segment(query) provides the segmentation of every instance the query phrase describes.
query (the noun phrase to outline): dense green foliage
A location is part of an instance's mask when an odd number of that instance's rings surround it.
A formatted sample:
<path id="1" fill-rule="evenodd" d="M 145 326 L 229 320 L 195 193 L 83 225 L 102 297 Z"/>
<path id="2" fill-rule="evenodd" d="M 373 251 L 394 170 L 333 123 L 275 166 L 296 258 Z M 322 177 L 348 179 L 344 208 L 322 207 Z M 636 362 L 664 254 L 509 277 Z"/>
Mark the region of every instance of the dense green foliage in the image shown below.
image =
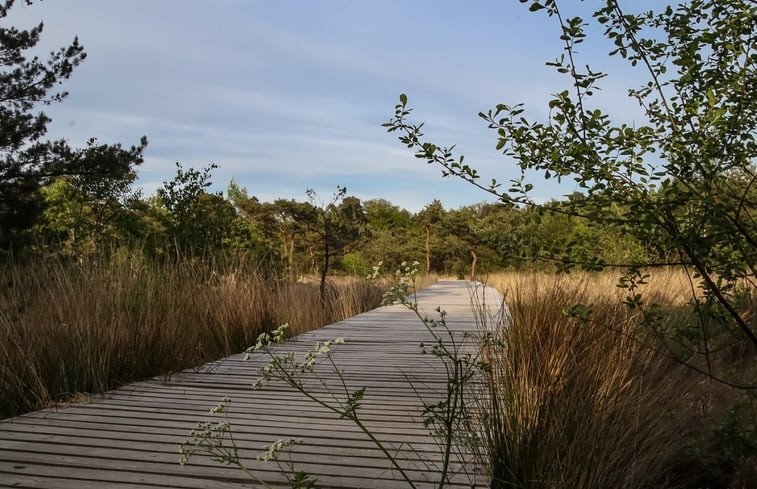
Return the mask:
<path id="1" fill-rule="evenodd" d="M 159 189 L 156 196 L 146 199 L 130 192 L 122 199 L 103 200 L 94 198 L 69 179 L 58 179 L 43 187 L 45 209 L 42 219 L 32 231 L 37 246 L 29 251 L 81 259 L 93 258 L 99 253 L 125 247 L 138 247 L 147 257 L 177 256 L 244 255 L 257 260 L 266 268 L 296 277 L 308 274 L 322 275 L 328 254 L 327 271 L 365 276 L 381 260 L 387 268 L 396 269 L 403 260 L 416 260 L 425 264 L 427 238 L 429 272 L 463 276 L 471 276 L 474 257 L 480 273 L 506 269 L 555 269 L 558 263 L 536 259 L 551 254 L 570 254 L 577 261 L 592 263 L 599 261 L 620 262 L 659 252 L 609 226 L 565 214 L 566 202 L 554 202 L 544 210 L 518 208 L 501 204 L 478 204 L 457 209 L 446 209 L 437 201 L 414 213 L 380 199 L 362 201 L 340 190 L 328 204 L 318 203 L 312 196 L 301 201 L 279 199 L 273 202 L 261 202 L 233 181 L 225 195 L 208 192 L 211 167 L 200 171 L 178 167 L 177 176 Z"/>

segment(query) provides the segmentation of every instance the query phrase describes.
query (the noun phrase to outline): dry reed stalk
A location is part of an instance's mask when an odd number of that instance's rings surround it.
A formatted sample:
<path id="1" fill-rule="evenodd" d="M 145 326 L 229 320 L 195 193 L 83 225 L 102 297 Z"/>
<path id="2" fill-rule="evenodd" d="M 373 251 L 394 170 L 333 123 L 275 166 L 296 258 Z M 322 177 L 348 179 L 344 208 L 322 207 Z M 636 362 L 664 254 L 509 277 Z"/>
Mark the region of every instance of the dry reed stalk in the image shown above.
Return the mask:
<path id="1" fill-rule="evenodd" d="M 95 264 L 68 264 L 60 262 L 47 262 L 5 267 L 0 293 L 0 418 L 40 408 L 51 402 L 83 392 L 99 392 L 127 382 L 182 370 L 240 351 L 253 344 L 259 333 L 289 322 L 295 334 L 319 327 L 377 307 L 383 289 L 360 281 L 329 287 L 328 309 L 322 308 L 317 286 L 265 278 L 259 273 L 246 273 L 229 266 L 229 272 L 218 272 L 211 264 L 188 260 L 170 264 L 150 263 L 138 256 L 129 256 Z"/>
<path id="2" fill-rule="evenodd" d="M 496 488 L 605 488 L 676 487 L 668 477 L 678 462 L 682 435 L 699 429 L 703 418 L 692 406 L 691 400 L 708 390 L 692 372 L 645 347 L 635 340 L 642 332 L 636 315 L 622 303 L 624 291 L 617 289 L 610 275 L 590 275 L 552 276 L 544 274 L 500 274 L 488 280 L 506 296 L 512 317 L 510 323 L 497 325 L 486 344 L 484 354 L 491 366 L 487 388 L 477 396 L 482 402 L 480 424 Z M 687 280 L 676 273 L 652 278 L 647 292 L 675 303 L 684 299 Z M 588 322 L 563 313 L 576 303 L 593 304 L 594 310 Z"/>

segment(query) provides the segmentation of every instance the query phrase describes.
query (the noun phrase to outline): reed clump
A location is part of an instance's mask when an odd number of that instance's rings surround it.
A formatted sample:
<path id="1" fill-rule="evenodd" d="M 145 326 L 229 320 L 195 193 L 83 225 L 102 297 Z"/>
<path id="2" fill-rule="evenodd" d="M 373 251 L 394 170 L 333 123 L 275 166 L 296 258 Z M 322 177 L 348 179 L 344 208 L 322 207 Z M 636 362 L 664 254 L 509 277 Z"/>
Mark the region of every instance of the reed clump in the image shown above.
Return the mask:
<path id="1" fill-rule="evenodd" d="M 747 454 L 741 452 L 742 464 L 727 474 L 714 475 L 703 457 L 711 456 L 718 443 L 717 432 L 746 393 L 707 378 L 667 356 L 643 323 L 640 313 L 628 308 L 624 301 L 626 291 L 616 288 L 617 276 L 610 274 L 579 274 L 561 275 L 533 274 L 496 274 L 487 281 L 505 296 L 510 314 L 492 325 L 489 317 L 483 355 L 490 368 L 485 386 L 479 393 L 480 429 L 495 488 L 603 488 L 714 487 L 737 483 L 751 467 Z M 691 285 L 685 274 L 667 270 L 650 278 L 644 293 L 652 300 L 669 307 L 669 322 L 687 321 L 684 310 L 676 317 L 676 308 L 691 299 Z M 757 434 L 753 425 L 743 424 L 738 427 L 740 435 Z M 576 310 L 576 304 L 587 306 Z"/>
<path id="2" fill-rule="evenodd" d="M 318 286 L 280 279 L 240 263 L 223 264 L 210 260 L 183 259 L 163 262 L 149 261 L 139 255 L 129 254 L 100 262 L 78 263 L 50 260 L 21 264 L 5 263 L 0 286 L 0 418 L 17 415 L 81 393 L 100 392 L 124 383 L 183 370 L 246 349 L 263 332 L 288 322 L 294 335 L 378 307 L 383 290 L 380 286 L 363 281 L 335 281 L 327 289 L 327 299 L 322 303 Z"/>

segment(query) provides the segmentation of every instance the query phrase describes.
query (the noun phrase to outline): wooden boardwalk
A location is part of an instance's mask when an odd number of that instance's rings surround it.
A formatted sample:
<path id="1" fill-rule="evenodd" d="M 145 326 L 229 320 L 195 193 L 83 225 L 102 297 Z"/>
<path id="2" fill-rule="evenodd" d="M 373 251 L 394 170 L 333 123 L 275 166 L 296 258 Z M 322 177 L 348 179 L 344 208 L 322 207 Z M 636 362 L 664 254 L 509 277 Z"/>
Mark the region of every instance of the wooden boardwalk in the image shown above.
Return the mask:
<path id="1" fill-rule="evenodd" d="M 340 419 L 284 385 L 272 383 L 260 390 L 251 389 L 263 360 L 257 353 L 247 362 L 239 354 L 171 377 L 132 384 L 93 398 L 88 403 L 41 411 L 0 421 L 0 487 L 49 488 L 221 488 L 258 487 L 242 471 L 198 456 L 184 467 L 179 465 L 178 448 L 198 421 L 213 420 L 208 411 L 225 396 L 232 398 L 229 417 L 242 457 L 256 473 L 274 487 L 287 487 L 275 463 L 255 461 L 268 444 L 280 439 L 297 438 L 303 441 L 290 455 L 297 468 L 311 474 L 323 488 L 404 488 L 408 486 L 374 445 L 351 421 Z M 381 308 L 299 336 L 287 343 L 285 348 L 300 354 L 312 348 L 315 342 L 342 337 L 347 341 L 337 351 L 334 358 L 352 387 L 367 387 L 359 415 L 381 440 L 396 450 L 403 466 L 419 488 L 436 487 L 438 450 L 420 421 L 419 393 L 428 400 L 438 398 L 446 382 L 434 356 L 420 354 L 419 344 L 430 339 L 422 323 L 405 307 L 397 305 Z M 421 309 L 434 318 L 436 306 L 448 311 L 447 323 L 457 333 L 477 331 L 471 304 L 472 285 L 463 281 L 444 281 L 420 292 L 417 298 Z M 500 299 L 496 292 L 478 287 L 478 297 L 485 296 L 487 304 L 498 306 Z M 450 488 L 472 488 L 470 480 L 456 475 Z M 475 487 L 486 487 L 484 477 L 479 474 Z M 466 466 L 467 471 L 484 473 L 479 467 Z"/>

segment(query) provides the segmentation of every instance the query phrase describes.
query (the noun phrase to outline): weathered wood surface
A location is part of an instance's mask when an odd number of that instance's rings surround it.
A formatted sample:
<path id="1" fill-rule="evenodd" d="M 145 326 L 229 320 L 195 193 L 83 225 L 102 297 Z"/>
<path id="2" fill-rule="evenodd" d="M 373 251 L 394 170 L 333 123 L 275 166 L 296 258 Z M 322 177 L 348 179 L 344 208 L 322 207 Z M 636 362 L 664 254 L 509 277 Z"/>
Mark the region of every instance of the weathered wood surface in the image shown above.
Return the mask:
<path id="1" fill-rule="evenodd" d="M 241 454 L 252 469 L 274 487 L 286 487 L 276 465 L 255 460 L 267 445 L 279 439 L 295 438 L 303 440 L 291 456 L 298 469 L 308 472 L 325 488 L 404 488 L 408 486 L 374 445 L 349 420 L 341 420 L 285 386 L 273 383 L 260 390 L 251 389 L 263 359 L 256 354 L 246 362 L 240 354 L 167 378 L 132 384 L 93 398 L 88 403 L 36 412 L 0 422 L 0 487 L 55 488 L 206 488 L 257 487 L 242 471 L 198 456 L 183 468 L 179 464 L 178 447 L 200 420 L 213 420 L 208 411 L 225 396 L 232 398 L 230 419 Z M 339 347 L 334 358 L 352 387 L 366 386 L 366 395 L 359 415 L 378 438 L 396 451 L 403 466 L 419 488 L 437 487 L 439 451 L 420 421 L 420 395 L 427 400 L 438 399 L 447 381 L 434 356 L 420 354 L 419 344 L 430 339 L 422 323 L 405 307 L 397 305 L 381 308 L 299 336 L 288 342 L 285 348 L 301 354 L 311 349 L 316 342 L 343 336 L 347 343 Z M 434 318 L 438 306 L 448 312 L 447 323 L 457 335 L 478 331 L 471 303 L 472 283 L 462 281 L 444 281 L 420 292 L 417 297 L 421 309 Z M 500 298 L 494 291 L 478 286 L 476 295 L 491 308 L 498 308 Z M 471 481 L 459 473 L 447 487 L 471 488 Z M 485 477 L 479 474 L 476 487 L 485 487 Z M 481 473 L 481 467 L 467 466 L 466 471 Z"/>

